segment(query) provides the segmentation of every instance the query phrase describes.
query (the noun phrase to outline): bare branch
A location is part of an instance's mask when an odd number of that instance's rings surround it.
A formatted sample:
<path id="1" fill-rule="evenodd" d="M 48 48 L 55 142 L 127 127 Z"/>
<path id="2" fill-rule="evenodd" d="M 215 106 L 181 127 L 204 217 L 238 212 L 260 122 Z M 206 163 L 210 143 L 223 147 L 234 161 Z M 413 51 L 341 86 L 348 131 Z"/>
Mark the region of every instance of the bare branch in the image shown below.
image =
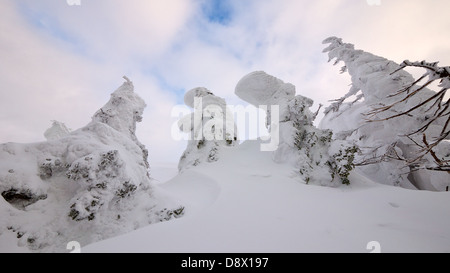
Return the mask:
<path id="1" fill-rule="evenodd" d="M 426 122 L 421 127 L 405 136 L 420 148 L 414 157 L 406 159 L 398 155 L 395 150 L 395 146 L 390 146 L 384 155 L 365 161 L 369 163 L 386 159 L 403 160 L 412 168 L 417 168 L 417 166 L 423 166 L 425 155 L 429 154 L 434 160 L 437 166 L 426 167 L 426 169 L 449 171 L 450 160 L 445 160 L 438 157 L 434 149 L 437 145 L 447 138 L 450 134 L 450 99 L 443 103 L 447 90 L 449 89 L 448 82 L 450 82 L 450 67 L 439 67 L 438 62 L 430 63 L 425 61 L 419 62 L 412 62 L 405 60 L 398 68 L 390 74 L 392 75 L 408 66 L 425 68 L 427 72 L 423 74 L 420 78 L 409 84 L 388 97 L 393 98 L 400 95 L 405 96 L 388 105 L 382 105 L 365 114 L 369 117 L 369 122 L 385 121 L 397 118 L 403 116 L 409 116 L 414 110 L 423 109 L 421 113 L 431 113 L 425 119 Z M 436 80 L 440 80 L 442 89 L 435 94 L 399 113 L 392 114 L 396 112 L 394 107 L 406 103 L 410 99 L 422 91 Z M 438 136 L 434 136 L 433 142 L 429 141 L 425 133 L 433 124 L 438 124 L 441 126 L 440 120 L 445 117 L 447 118 Z M 374 119 L 375 115 L 389 111 L 392 115 L 385 118 Z M 412 138 L 412 136 L 422 133 L 422 145 Z M 427 77 L 429 77 L 426 83 L 416 88 L 417 84 Z"/>

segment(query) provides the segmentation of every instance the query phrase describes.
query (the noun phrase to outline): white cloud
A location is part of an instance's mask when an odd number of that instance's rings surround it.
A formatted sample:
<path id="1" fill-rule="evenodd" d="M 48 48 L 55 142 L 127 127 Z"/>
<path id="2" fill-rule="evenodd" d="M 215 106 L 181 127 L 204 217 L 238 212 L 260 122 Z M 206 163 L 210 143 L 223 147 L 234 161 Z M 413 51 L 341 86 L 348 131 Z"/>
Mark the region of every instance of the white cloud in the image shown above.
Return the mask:
<path id="1" fill-rule="evenodd" d="M 0 107 L 0 142 L 12 141 L 25 142 L 43 140 L 43 133 L 53 119 L 58 119 L 74 129 L 86 124 L 94 112 L 107 101 L 111 92 L 120 85 L 124 73 L 133 81 L 137 92 L 147 103 L 143 122 L 138 125 L 138 136 L 150 151 L 150 160 L 177 161 L 186 143 L 173 141 L 169 135 L 173 120 L 170 116 L 173 105 L 182 100 L 174 92 L 204 86 L 233 104 L 245 103 L 234 95 L 234 87 L 241 77 L 254 70 L 263 70 L 297 86 L 297 93 L 313 98 L 319 104 L 344 95 L 350 82 L 348 76 L 338 74 L 339 68 L 327 63 L 327 56 L 322 53 L 322 40 L 332 35 L 339 36 L 356 47 L 399 62 L 405 59 L 439 61 L 444 65 L 450 65 L 450 22 L 446 13 L 450 7 L 450 2 L 443 0 L 428 1 L 414 0 L 401 0 L 383 1 L 380 6 L 369 6 L 366 1 L 342 0 L 303 1 L 293 0 L 232 0 L 231 18 L 223 24 L 208 21 L 202 10 L 202 3 L 208 0 L 132 0 L 128 1 L 112 0 L 82 1 L 80 6 L 69 6 L 63 1 L 42 0 L 38 1 L 25 0 L 20 2 L 4 0 L 0 14 Z"/>
<path id="2" fill-rule="evenodd" d="M 153 39 L 163 44 L 169 42 L 160 40 L 170 39 L 165 32 L 170 29 L 173 36 L 176 30 L 171 21 L 168 26 L 161 23 L 161 29 L 153 31 L 142 27 L 134 35 L 132 26 L 139 24 L 128 19 L 132 14 L 115 22 L 116 27 L 122 21 L 131 28 L 129 32 L 124 25 L 117 33 L 116 40 L 108 40 L 87 30 L 82 39 L 92 39 L 88 44 L 103 55 L 99 59 L 74 49 L 72 44 L 63 41 L 54 33 L 30 24 L 19 12 L 16 5 L 11 1 L 4 6 L 0 20 L 0 54 L 2 61 L 0 68 L 1 111 L 0 122 L 2 130 L 0 142 L 32 142 L 44 140 L 43 133 L 51 124 L 50 120 L 56 119 L 66 123 L 71 129 L 76 129 L 88 123 L 93 113 L 109 99 L 109 95 L 122 83 L 122 75 L 127 74 L 135 84 L 136 92 L 146 100 L 147 106 L 144 116 L 144 122 L 138 125 L 138 134 L 143 137 L 142 142 L 157 155 L 150 155 L 152 161 L 158 156 L 168 161 L 170 156 L 177 157 L 182 148 L 171 143 L 170 135 L 165 134 L 170 128 L 170 109 L 177 99 L 166 90 L 161 90 L 152 76 L 144 77 L 140 70 L 145 62 L 132 60 L 137 56 L 145 56 L 147 51 L 150 55 L 164 49 L 166 45 L 160 45 L 158 50 L 145 47 L 137 37 L 149 45 Z M 68 18 L 59 28 L 70 32 L 70 27 L 64 28 L 64 24 L 71 26 L 70 17 L 56 12 L 66 6 L 56 6 L 56 11 L 50 12 L 59 16 L 58 21 Z M 77 18 L 84 24 L 83 28 L 88 28 L 90 18 Z M 132 36 L 137 46 L 132 42 L 118 44 L 122 40 L 131 40 Z M 104 27 L 115 20 L 102 22 Z M 84 31 L 80 30 L 75 36 L 83 35 Z M 154 15 L 156 20 L 164 15 Z M 30 8 L 45 8 L 38 5 Z M 135 2 L 134 9 L 139 10 Z M 43 5 L 50 3 L 43 1 Z M 114 6 L 119 9 L 124 7 Z M 94 13 L 95 9 L 88 12 Z M 68 7 L 75 9 L 79 7 Z"/>
<path id="3" fill-rule="evenodd" d="M 72 124 L 76 125 L 77 116 L 83 117 L 93 106 L 98 98 L 96 94 L 91 94 L 90 90 L 100 85 L 102 81 L 95 78 L 94 72 L 99 68 L 88 60 L 81 60 L 52 44 L 46 39 L 49 37 L 41 36 L 28 28 L 25 22 L 17 14 L 13 7 L 6 2 L 2 7 L 0 29 L 0 58 L 2 62 L 0 69 L 0 89 L 2 109 L 1 120 L 3 131 L 0 135 L 1 141 L 33 141 L 44 140 L 41 136 L 37 137 L 36 132 L 43 132 L 50 124 L 50 120 L 58 118 Z M 82 97 L 91 99 L 82 101 Z"/>
<path id="4" fill-rule="evenodd" d="M 62 34 L 71 38 L 71 42 L 82 48 L 91 58 L 98 58 L 104 61 L 118 61 L 123 62 L 127 60 L 136 61 L 132 58 L 143 58 L 150 59 L 165 50 L 191 13 L 192 9 L 189 0 L 172 0 L 168 1 L 152 0 L 136 0 L 130 1 L 110 0 L 85 1 L 79 6 L 69 6 L 63 1 L 43 0 L 39 1 L 28 1 L 22 7 L 30 18 L 35 16 L 49 33 Z"/>

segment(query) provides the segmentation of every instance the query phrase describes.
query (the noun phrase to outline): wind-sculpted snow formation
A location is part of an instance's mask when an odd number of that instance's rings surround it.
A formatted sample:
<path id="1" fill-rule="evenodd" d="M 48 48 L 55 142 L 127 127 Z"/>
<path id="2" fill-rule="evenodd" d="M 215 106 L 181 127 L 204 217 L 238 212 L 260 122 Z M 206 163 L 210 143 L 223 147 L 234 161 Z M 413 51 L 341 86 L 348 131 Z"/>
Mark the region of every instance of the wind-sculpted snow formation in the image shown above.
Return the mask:
<path id="1" fill-rule="evenodd" d="M 194 110 L 192 113 L 185 116 L 178 122 L 179 129 L 183 132 L 189 134 L 189 138 L 186 150 L 182 155 L 179 161 L 178 170 L 182 171 L 192 166 L 196 166 L 204 162 L 216 162 L 219 158 L 221 149 L 235 145 L 237 141 L 237 132 L 232 113 L 227 108 L 225 100 L 215 95 L 210 91 L 203 87 L 199 87 L 186 92 L 184 99 L 185 104 Z"/>
<path id="2" fill-rule="evenodd" d="M 278 163 L 287 162 L 293 164 L 306 183 L 311 182 L 331 186 L 349 183 L 348 176 L 351 169 L 354 155 L 357 151 L 356 147 L 332 140 L 332 132 L 328 130 L 321 130 L 314 126 L 313 122 L 317 114 L 309 110 L 313 103 L 312 99 L 296 94 L 295 86 L 289 83 L 285 83 L 281 80 L 262 71 L 255 71 L 243 77 L 238 83 L 235 90 L 235 94 L 242 99 L 267 111 L 267 118 L 266 125 L 272 137 L 279 137 L 278 145 L 273 154 L 274 161 Z"/>
<path id="3" fill-rule="evenodd" d="M 141 121 L 145 103 L 134 91 L 132 82 L 124 77 L 127 81 L 113 93 L 108 103 L 96 112 L 88 125 L 72 132 L 65 130 L 61 123 L 54 123 L 53 127 L 47 131 L 48 141 L 28 144 L 8 143 L 0 144 L 0 192 L 3 198 L 0 198 L 0 233 L 14 233 L 20 246 L 28 247 L 31 251 L 64 252 L 69 241 L 76 241 L 83 245 L 133 230 L 142 226 L 180 216 L 184 211 L 178 204 L 172 203 L 169 198 L 161 198 L 149 175 L 149 168 L 147 160 L 148 152 L 135 136 L 136 123 Z"/>
<path id="4" fill-rule="evenodd" d="M 346 72 L 350 74 L 352 83 L 350 89 L 342 98 L 338 99 L 325 110 L 325 117 L 321 122 L 321 127 L 333 130 L 336 138 L 354 143 L 363 150 L 361 155 L 356 155 L 356 160 L 359 164 L 359 169 L 372 179 L 380 183 L 405 187 L 432 190 L 444 190 L 450 180 L 449 173 L 423 170 L 412 171 L 403 159 L 411 159 L 421 152 L 421 147 L 416 144 L 422 141 L 422 136 L 405 136 L 421 127 L 432 117 L 426 110 L 432 108 L 433 101 L 409 114 L 386 120 L 387 118 L 405 111 L 437 94 L 424 86 L 418 86 L 411 90 L 415 95 L 400 101 L 399 92 L 416 80 L 398 64 L 392 61 L 361 50 L 356 50 L 352 44 L 344 43 L 341 38 L 331 37 L 324 40 L 324 44 L 330 44 L 324 50 L 328 55 L 330 60 L 335 59 L 335 65 L 343 61 L 342 73 Z M 445 141 L 435 150 L 437 157 L 448 158 L 450 154 L 450 143 Z M 438 122 L 428 127 L 425 133 L 429 135 L 438 135 L 443 126 Z M 373 110 L 388 105 L 393 105 L 385 111 L 375 111 Z M 433 158 L 429 155 L 423 159 L 433 162 Z M 420 89 L 419 94 L 415 91 Z"/>

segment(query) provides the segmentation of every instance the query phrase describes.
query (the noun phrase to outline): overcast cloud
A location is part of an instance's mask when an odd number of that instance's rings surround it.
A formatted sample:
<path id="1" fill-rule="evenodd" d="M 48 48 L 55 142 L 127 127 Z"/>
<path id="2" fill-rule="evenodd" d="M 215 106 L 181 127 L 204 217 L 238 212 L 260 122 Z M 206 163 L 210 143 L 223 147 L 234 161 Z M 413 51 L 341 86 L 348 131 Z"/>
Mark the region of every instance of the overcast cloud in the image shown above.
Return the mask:
<path id="1" fill-rule="evenodd" d="M 32 142 L 44 140 L 43 133 L 55 118 L 74 130 L 90 122 L 92 114 L 107 101 L 111 93 L 123 83 L 122 75 L 126 75 L 134 82 L 135 90 L 147 103 L 143 122 L 138 125 L 138 137 L 150 150 L 150 162 L 177 162 L 186 144 L 171 139 L 171 126 L 177 120 L 170 116 L 173 105 L 182 103 L 184 92 L 198 86 L 206 87 L 232 104 L 246 104 L 234 95 L 234 87 L 241 77 L 254 70 L 263 70 L 297 86 L 297 93 L 313 98 L 316 103 L 313 107 L 345 94 L 348 88 L 349 77 L 338 73 L 340 67 L 333 67 L 322 52 L 322 40 L 330 36 L 338 36 L 359 48 L 398 62 L 405 59 L 416 60 L 440 61 L 442 65 L 450 65 L 450 20 L 448 15 L 450 0 L 381 0 L 380 6 L 371 6 L 364 0 L 325 0 L 311 1 L 289 0 L 233 0 L 227 1 L 195 0 L 81 0 L 81 6 L 69 6 L 65 0 L 0 0 L 0 142 Z"/>

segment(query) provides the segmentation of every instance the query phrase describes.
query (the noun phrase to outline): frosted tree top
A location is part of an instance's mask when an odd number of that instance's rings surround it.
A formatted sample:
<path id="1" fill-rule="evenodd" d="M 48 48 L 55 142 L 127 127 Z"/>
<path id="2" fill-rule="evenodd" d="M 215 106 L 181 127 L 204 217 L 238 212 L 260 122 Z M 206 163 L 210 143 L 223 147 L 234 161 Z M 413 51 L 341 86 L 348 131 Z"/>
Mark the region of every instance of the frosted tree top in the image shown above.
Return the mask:
<path id="1" fill-rule="evenodd" d="M 101 122 L 107 124 L 118 131 L 127 135 L 135 141 L 136 122 L 141 122 L 144 109 L 146 105 L 145 101 L 135 93 L 133 83 L 124 75 L 125 82 L 115 91 L 111 95 L 110 100 L 101 108 L 95 113 L 92 119 L 93 122 Z"/>
<path id="2" fill-rule="evenodd" d="M 293 98 L 295 95 L 295 86 L 289 83 L 285 83 L 281 80 L 262 71 L 256 71 L 248 74 L 241 79 L 237 84 L 235 90 L 236 95 L 243 100 L 248 102 L 257 107 L 260 105 L 267 105 L 274 104 L 283 99 Z"/>

